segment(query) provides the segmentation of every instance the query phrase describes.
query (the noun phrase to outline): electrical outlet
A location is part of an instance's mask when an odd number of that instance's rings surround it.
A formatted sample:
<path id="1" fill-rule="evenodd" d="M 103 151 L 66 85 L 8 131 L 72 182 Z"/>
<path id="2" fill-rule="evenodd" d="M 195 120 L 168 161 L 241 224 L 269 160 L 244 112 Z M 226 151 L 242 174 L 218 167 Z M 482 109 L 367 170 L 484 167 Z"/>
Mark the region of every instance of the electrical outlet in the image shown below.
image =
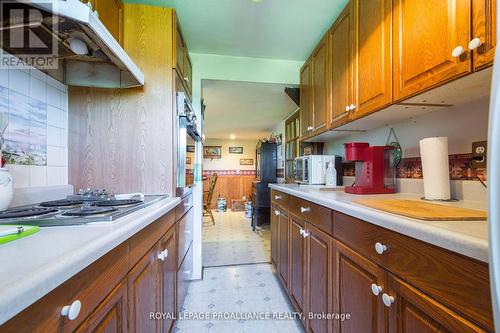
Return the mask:
<path id="1" fill-rule="evenodd" d="M 486 168 L 487 164 L 487 141 L 482 141 L 480 142 L 473 142 L 472 145 L 472 167 L 473 169 L 482 168 Z"/>

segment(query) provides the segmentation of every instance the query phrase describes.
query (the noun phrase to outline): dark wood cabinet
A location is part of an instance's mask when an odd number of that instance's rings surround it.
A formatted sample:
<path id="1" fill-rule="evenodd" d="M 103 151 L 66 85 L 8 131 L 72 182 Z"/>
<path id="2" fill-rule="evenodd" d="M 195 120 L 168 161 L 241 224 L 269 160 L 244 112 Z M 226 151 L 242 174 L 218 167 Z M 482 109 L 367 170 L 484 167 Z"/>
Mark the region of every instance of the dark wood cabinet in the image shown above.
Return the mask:
<path id="1" fill-rule="evenodd" d="M 289 286 L 288 288 L 291 299 L 294 304 L 300 312 L 304 310 L 305 300 L 305 290 L 304 286 L 306 275 L 306 256 L 305 258 L 306 250 L 306 246 L 303 235 L 305 228 L 305 224 L 298 218 L 292 214 L 289 214 L 289 225 L 290 229 L 289 234 L 290 235 L 289 244 L 290 249 L 289 253 L 290 257 L 290 267 Z"/>
<path id="2" fill-rule="evenodd" d="M 301 69 L 300 74 L 300 133 L 302 138 L 306 137 L 313 130 L 312 121 L 312 78 L 311 59 L 308 59 L 304 64 Z"/>
<path id="3" fill-rule="evenodd" d="M 356 105 L 355 86 L 355 63 L 354 36 L 355 31 L 353 6 L 354 2 L 352 0 L 342 12 L 333 25 L 329 33 L 330 42 L 331 84 L 331 107 L 330 128 L 335 128 L 348 122 L 352 106 Z"/>
<path id="4" fill-rule="evenodd" d="M 289 226 L 288 219 L 286 211 L 282 211 L 278 210 L 278 258 L 277 269 L 279 273 L 281 279 L 285 286 L 289 285 L 288 284 L 289 260 L 289 253 L 288 255 L 289 247 Z M 274 212 L 276 215 L 276 210 Z"/>
<path id="5" fill-rule="evenodd" d="M 312 123 L 314 135 L 324 132 L 326 129 L 326 121 L 329 108 L 328 109 L 330 95 L 329 91 L 328 58 L 328 36 L 325 36 L 316 48 L 312 56 L 312 68 L 313 72 L 312 79 L 312 87 L 311 91 L 312 95 Z"/>
<path id="6" fill-rule="evenodd" d="M 159 271 L 160 287 L 161 291 L 160 296 L 161 313 L 169 314 L 170 318 L 161 321 L 161 332 L 170 332 L 173 325 L 173 319 L 176 313 L 176 294 L 177 276 L 176 239 L 176 235 L 175 228 L 171 228 L 169 232 L 161 239 L 159 244 L 162 257 L 161 261 L 159 263 Z"/>
<path id="7" fill-rule="evenodd" d="M 81 325 L 76 331 L 78 333 L 104 332 L 109 333 L 123 333 L 128 332 L 127 327 L 127 284 L 123 282 L 118 285 L 94 311 Z"/>
<path id="8" fill-rule="evenodd" d="M 270 226 L 271 238 L 270 243 L 271 261 L 278 270 L 278 263 L 279 257 L 278 259 L 279 233 L 279 210 L 276 209 L 276 207 L 272 207 L 271 210 Z"/>
<path id="9" fill-rule="evenodd" d="M 333 284 L 333 249 L 333 238 L 311 224 L 306 224 L 306 231 L 307 253 L 306 267 L 307 274 L 306 285 L 307 305 L 306 309 L 309 314 L 316 316 L 333 312 L 333 294 L 332 290 Z M 316 333 L 327 333 L 332 331 L 332 321 L 313 317 L 308 319 L 308 331 Z"/>

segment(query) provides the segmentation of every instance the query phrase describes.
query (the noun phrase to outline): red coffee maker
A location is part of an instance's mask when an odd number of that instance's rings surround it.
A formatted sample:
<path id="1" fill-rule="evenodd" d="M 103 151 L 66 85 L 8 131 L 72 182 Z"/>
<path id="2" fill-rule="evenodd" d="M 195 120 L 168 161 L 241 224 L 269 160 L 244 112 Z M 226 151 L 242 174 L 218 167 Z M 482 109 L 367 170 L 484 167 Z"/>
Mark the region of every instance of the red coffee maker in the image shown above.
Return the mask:
<path id="1" fill-rule="evenodd" d="M 396 189 L 395 184 L 395 164 L 393 150 L 396 148 L 392 146 L 376 146 L 370 147 L 369 143 L 345 143 L 346 162 L 355 162 L 355 175 L 356 179 L 353 185 L 345 188 L 345 192 L 355 194 L 386 194 L 395 193 Z"/>

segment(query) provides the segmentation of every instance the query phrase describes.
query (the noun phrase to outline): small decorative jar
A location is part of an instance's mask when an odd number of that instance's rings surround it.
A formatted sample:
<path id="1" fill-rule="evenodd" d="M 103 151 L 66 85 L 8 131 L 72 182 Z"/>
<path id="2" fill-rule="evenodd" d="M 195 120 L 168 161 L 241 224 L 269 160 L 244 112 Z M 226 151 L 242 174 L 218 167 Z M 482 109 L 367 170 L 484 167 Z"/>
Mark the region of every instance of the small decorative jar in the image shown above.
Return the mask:
<path id="1" fill-rule="evenodd" d="M 9 207 L 12 200 L 13 194 L 13 190 L 12 177 L 10 173 L 7 168 L 0 168 L 0 211 L 6 210 Z"/>

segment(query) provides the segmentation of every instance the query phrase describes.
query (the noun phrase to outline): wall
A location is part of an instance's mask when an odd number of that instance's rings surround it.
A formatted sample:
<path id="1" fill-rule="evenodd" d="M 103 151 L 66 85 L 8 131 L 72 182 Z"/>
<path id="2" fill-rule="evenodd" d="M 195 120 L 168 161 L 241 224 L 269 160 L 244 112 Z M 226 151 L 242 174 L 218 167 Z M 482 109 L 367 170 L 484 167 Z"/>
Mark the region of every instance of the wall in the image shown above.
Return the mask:
<path id="1" fill-rule="evenodd" d="M 222 159 L 211 159 L 203 158 L 203 169 L 205 175 L 208 171 L 217 171 L 221 174 L 237 174 L 241 171 L 255 171 L 255 151 L 257 143 L 257 140 L 245 140 L 207 139 L 204 146 L 222 146 Z M 229 153 L 229 146 L 234 147 L 243 147 L 243 154 L 235 154 Z M 240 165 L 240 159 L 244 159 L 253 159 L 254 163 L 253 165 Z M 248 172 L 244 173 L 248 175 Z"/>
<path id="2" fill-rule="evenodd" d="M 13 184 L 15 188 L 19 188 L 62 185 L 68 184 L 67 152 L 68 148 L 68 110 L 67 87 L 38 70 L 2 69 L 0 73 L 0 111 L 8 114 L 9 124 L 4 135 L 4 150 L 18 155 L 9 159 L 8 167 L 13 177 Z"/>

